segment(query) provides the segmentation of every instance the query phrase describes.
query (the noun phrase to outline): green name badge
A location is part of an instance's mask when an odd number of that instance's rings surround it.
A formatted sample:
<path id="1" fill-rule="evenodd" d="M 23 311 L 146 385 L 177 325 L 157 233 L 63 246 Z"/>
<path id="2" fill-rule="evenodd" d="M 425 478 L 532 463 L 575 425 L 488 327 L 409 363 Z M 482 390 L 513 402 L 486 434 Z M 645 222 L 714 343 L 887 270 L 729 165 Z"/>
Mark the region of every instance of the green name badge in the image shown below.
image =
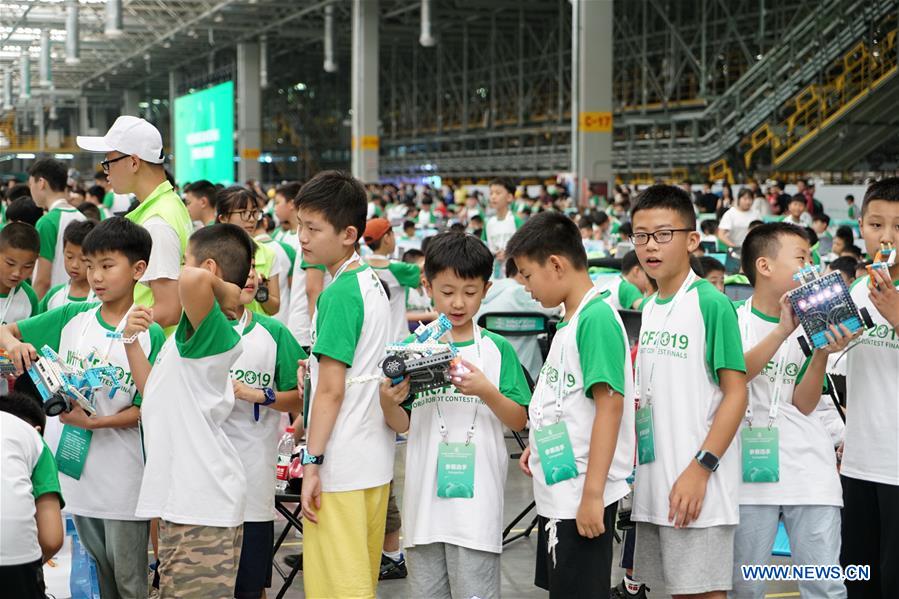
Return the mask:
<path id="1" fill-rule="evenodd" d="M 647 464 L 655 461 L 654 444 L 654 433 L 652 409 L 652 405 L 647 405 L 636 411 L 635 421 L 636 427 L 638 459 L 638 464 Z"/>
<path id="2" fill-rule="evenodd" d="M 577 477 L 578 472 L 573 450 L 567 430 L 567 426 L 563 421 L 534 431 L 535 439 L 546 483 L 550 486 L 562 481 Z"/>
<path id="3" fill-rule="evenodd" d="M 441 498 L 474 498 L 475 444 L 455 443 L 444 443 L 440 442 L 438 450 L 437 473 L 437 496 Z"/>
<path id="4" fill-rule="evenodd" d="M 80 479 L 86 460 L 92 436 L 92 431 L 69 425 L 64 425 L 57 450 L 56 459 L 59 471 L 76 480 Z"/>
<path id="5" fill-rule="evenodd" d="M 743 482 L 752 483 L 767 483 L 779 481 L 779 435 L 777 427 L 767 428 L 763 427 L 755 428 L 744 427 L 741 432 Z"/>

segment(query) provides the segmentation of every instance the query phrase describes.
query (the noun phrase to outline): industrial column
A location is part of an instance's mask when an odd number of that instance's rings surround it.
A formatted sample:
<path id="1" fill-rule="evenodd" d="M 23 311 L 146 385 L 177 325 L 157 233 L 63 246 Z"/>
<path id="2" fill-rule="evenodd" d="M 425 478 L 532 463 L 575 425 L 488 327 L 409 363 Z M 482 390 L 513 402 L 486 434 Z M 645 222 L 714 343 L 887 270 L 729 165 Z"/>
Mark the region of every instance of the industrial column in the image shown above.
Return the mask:
<path id="1" fill-rule="evenodd" d="M 237 123 L 238 155 L 239 159 L 237 180 L 242 183 L 252 179 L 259 180 L 261 176 L 261 166 L 259 162 L 262 144 L 261 115 L 260 58 L 259 44 L 255 42 L 242 42 L 237 45 Z"/>
<path id="2" fill-rule="evenodd" d="M 366 183 L 377 182 L 379 165 L 379 98 L 378 94 L 379 52 L 378 26 L 379 22 L 379 0 L 354 0 L 352 12 L 352 77 L 351 81 L 352 133 L 351 149 L 352 153 L 352 174 Z"/>
<path id="3" fill-rule="evenodd" d="M 608 198 L 613 185 L 612 159 L 613 61 L 613 0 L 571 0 L 572 6 L 572 170 L 576 178 L 575 195 L 578 202 L 586 202 L 590 195 L 589 191 L 591 186 L 599 188 L 599 194 Z"/>

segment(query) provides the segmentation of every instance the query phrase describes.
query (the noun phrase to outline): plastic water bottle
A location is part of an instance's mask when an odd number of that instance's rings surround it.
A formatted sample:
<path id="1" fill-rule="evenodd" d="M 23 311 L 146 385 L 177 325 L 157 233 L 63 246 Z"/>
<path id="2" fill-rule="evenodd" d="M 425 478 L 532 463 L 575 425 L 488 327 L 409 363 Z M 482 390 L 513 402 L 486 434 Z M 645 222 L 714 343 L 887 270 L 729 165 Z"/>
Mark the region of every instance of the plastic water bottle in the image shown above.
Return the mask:
<path id="1" fill-rule="evenodd" d="M 288 427 L 281 439 L 278 446 L 278 453 L 276 471 L 276 492 L 283 493 L 287 487 L 288 481 L 288 472 L 291 456 L 294 450 L 294 427 Z"/>

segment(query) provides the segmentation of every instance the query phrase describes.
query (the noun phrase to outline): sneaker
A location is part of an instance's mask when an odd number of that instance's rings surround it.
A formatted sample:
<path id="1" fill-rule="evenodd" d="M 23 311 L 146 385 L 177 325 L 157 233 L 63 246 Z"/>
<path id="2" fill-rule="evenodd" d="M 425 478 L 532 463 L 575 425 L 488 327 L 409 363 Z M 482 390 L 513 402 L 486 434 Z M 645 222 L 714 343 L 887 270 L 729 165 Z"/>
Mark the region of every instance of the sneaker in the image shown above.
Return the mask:
<path id="1" fill-rule="evenodd" d="M 288 567 L 292 569 L 299 563 L 299 567 L 298 570 L 302 570 L 302 553 L 286 555 L 283 560 Z"/>
<path id="2" fill-rule="evenodd" d="M 648 599 L 646 594 L 649 589 L 642 583 L 637 593 L 633 594 L 627 591 L 623 579 L 618 585 L 610 589 L 610 599 Z"/>
<path id="3" fill-rule="evenodd" d="M 398 562 L 393 560 L 387 556 L 382 554 L 380 567 L 379 580 L 386 580 L 403 579 L 407 577 L 408 573 L 404 558 L 401 558 Z"/>

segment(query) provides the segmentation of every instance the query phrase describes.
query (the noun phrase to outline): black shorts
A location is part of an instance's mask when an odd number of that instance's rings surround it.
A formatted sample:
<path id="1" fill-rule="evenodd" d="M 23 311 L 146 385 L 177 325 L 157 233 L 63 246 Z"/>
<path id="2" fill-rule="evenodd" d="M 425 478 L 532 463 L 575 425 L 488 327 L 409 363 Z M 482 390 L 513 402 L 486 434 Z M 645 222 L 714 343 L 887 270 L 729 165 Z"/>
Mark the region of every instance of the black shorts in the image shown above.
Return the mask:
<path id="1" fill-rule="evenodd" d="M 240 599 L 258 599 L 264 589 L 271 587 L 272 577 L 272 565 L 274 538 L 274 521 L 269 522 L 243 522 L 243 537 L 238 571 L 235 588 L 235 598 Z"/>
<path id="2" fill-rule="evenodd" d="M 41 560 L 20 565 L 0 566 L 0 588 L 4 596 L 26 599 L 45 599 L 45 585 Z"/>
<path id="3" fill-rule="evenodd" d="M 555 564 L 552 555 L 547 553 L 548 541 L 548 533 L 546 529 L 547 519 L 539 515 L 537 526 L 538 533 L 535 578 L 535 586 L 548 590 L 550 599 L 600 597 L 608 596 L 611 585 L 611 571 L 613 555 L 613 538 L 617 507 L 617 502 L 605 507 L 604 518 L 605 533 L 599 537 L 590 539 L 581 536 L 577 530 L 576 520 L 558 520 L 556 524 L 557 543 L 555 547 Z"/>

